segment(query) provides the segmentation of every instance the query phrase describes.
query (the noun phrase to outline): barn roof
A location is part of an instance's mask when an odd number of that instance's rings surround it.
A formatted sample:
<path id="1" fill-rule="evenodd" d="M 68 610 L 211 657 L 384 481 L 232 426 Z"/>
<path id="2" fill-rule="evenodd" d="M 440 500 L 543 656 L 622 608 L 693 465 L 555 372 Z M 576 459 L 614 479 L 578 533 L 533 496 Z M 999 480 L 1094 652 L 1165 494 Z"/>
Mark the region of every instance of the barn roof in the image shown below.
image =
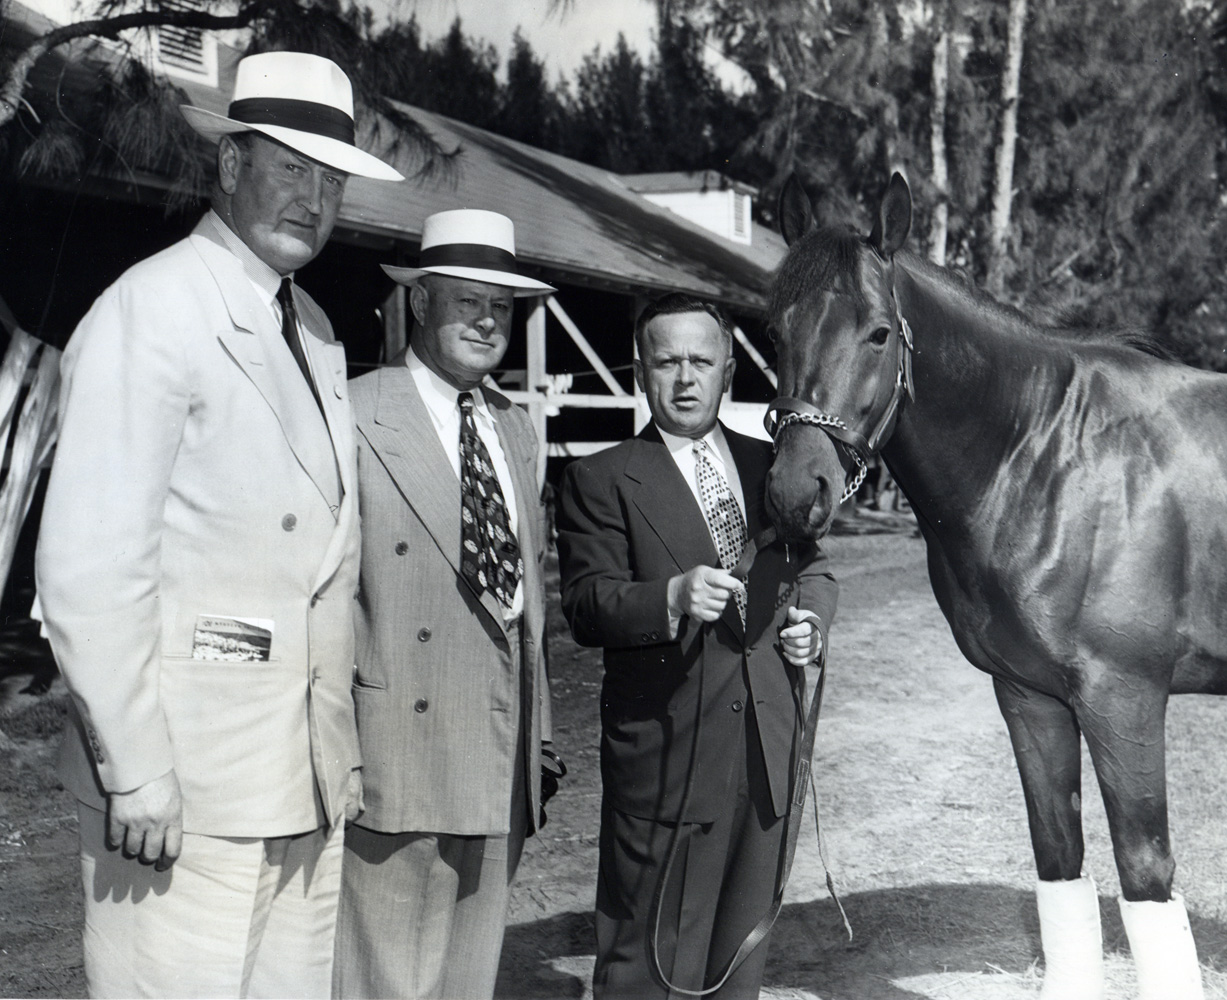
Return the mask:
<path id="1" fill-rule="evenodd" d="M 333 238 L 398 245 L 411 261 L 419 245 L 423 218 L 436 211 L 461 207 L 493 208 L 510 216 L 516 223 L 517 252 L 527 270 L 550 281 L 650 296 L 668 290 L 685 291 L 753 313 L 762 313 L 770 276 L 785 250 L 780 236 L 756 224 L 751 246 L 733 243 L 655 205 L 633 191 L 629 179 L 418 108 L 402 105 L 446 150 L 460 150 L 450 168 L 395 184 L 351 177 Z M 220 46 L 221 84 L 218 88 L 175 80 L 195 105 L 225 113 L 238 53 Z M 45 30 L 45 19 L 14 1 L 5 12 L 35 34 Z M 156 179 L 141 179 L 156 186 Z"/>
<path id="2" fill-rule="evenodd" d="M 713 234 L 640 196 L 618 175 L 419 109 L 405 108 L 447 148 L 459 143 L 461 150 L 454 186 L 446 178 L 395 185 L 355 184 L 346 202 L 346 219 L 366 225 L 392 225 L 401 233 L 419 237 L 422 218 L 431 212 L 454 207 L 485 207 L 502 211 L 517 221 L 517 255 L 559 280 L 573 282 L 576 278 L 622 290 L 652 294 L 679 289 L 760 312 L 772 271 L 785 251 L 781 237 L 757 226 L 752 246 L 740 245 Z"/>

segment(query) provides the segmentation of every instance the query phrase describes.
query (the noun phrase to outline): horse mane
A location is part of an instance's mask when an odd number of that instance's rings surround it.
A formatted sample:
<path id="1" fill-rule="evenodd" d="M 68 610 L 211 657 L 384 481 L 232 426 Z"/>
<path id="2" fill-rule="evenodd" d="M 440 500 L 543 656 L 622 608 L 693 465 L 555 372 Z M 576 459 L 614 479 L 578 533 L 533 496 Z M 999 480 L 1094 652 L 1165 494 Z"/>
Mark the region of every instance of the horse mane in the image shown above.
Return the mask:
<path id="1" fill-rule="evenodd" d="M 919 254 L 903 249 L 896 256 L 896 263 L 923 285 L 936 286 L 944 298 L 952 301 L 965 312 L 980 317 L 991 325 L 1025 337 L 1064 341 L 1077 344 L 1121 347 L 1172 361 L 1174 355 L 1150 333 L 1135 327 L 1099 327 L 1087 324 L 1051 325 L 1040 323 L 1011 306 L 1000 302 L 955 271 L 940 267 Z M 813 230 L 793 244 L 777 272 L 768 301 L 768 314 L 772 323 L 777 322 L 783 310 L 816 288 L 836 290 L 852 297 L 859 312 L 868 304 L 859 283 L 858 258 L 867 248 L 864 237 L 851 228 L 825 226 Z"/>
<path id="2" fill-rule="evenodd" d="M 1060 325 L 1042 324 L 1015 307 L 1002 303 L 956 272 L 939 266 L 922 256 L 903 249 L 896 257 L 897 262 L 909 273 L 941 288 L 944 293 L 999 326 L 1007 326 L 1027 336 L 1040 337 L 1089 345 L 1122 347 L 1165 360 L 1174 360 L 1173 353 L 1150 333 L 1138 327 L 1122 326 L 1101 327 L 1083 323 Z"/>

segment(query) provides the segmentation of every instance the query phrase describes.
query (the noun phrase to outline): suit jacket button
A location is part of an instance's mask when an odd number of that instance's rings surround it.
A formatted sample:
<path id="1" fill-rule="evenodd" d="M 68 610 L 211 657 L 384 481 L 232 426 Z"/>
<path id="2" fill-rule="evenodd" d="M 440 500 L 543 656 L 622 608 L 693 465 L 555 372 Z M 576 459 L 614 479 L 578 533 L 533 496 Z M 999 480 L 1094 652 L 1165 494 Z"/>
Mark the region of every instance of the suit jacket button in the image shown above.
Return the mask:
<path id="1" fill-rule="evenodd" d="M 404 541 L 398 541 L 395 547 L 396 554 L 402 556 L 408 552 L 409 545 Z"/>
<path id="2" fill-rule="evenodd" d="M 105 759 L 103 754 L 100 750 L 96 750 L 95 755 L 96 761 L 100 764 L 105 763 Z"/>
<path id="3" fill-rule="evenodd" d="M 643 633 L 641 636 L 641 640 L 643 643 L 647 643 L 651 641 L 651 637 L 649 633 Z"/>
<path id="4" fill-rule="evenodd" d="M 414 711 L 419 714 L 427 711 L 429 704 L 426 699 L 418 699 L 414 705 Z"/>
<path id="5" fill-rule="evenodd" d="M 432 630 L 428 627 L 423 627 L 417 632 L 417 637 L 420 642 L 426 642 L 430 640 L 432 636 Z"/>
<path id="6" fill-rule="evenodd" d="M 742 701 L 739 699 L 732 702 L 731 708 L 733 712 L 738 712 L 742 711 L 744 706 Z"/>
<path id="7" fill-rule="evenodd" d="M 297 517 L 291 513 L 286 515 L 282 518 L 281 525 L 283 529 L 288 532 L 293 531 L 297 523 Z"/>

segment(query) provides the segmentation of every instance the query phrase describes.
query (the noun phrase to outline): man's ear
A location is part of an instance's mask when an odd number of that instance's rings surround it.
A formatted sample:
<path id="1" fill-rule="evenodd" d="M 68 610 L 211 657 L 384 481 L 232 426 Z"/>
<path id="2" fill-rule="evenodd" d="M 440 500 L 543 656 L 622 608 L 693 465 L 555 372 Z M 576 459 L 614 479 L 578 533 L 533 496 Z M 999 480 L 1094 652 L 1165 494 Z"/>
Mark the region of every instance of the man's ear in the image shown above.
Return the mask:
<path id="1" fill-rule="evenodd" d="M 722 388 L 722 394 L 727 394 L 730 390 L 732 379 L 736 366 L 736 359 L 730 356 L 725 365 Z"/>
<path id="2" fill-rule="evenodd" d="M 637 357 L 632 360 L 633 370 L 636 384 L 641 391 L 646 391 L 644 368 L 641 360 Z"/>
<path id="3" fill-rule="evenodd" d="M 417 324 L 425 326 L 425 322 L 429 298 L 429 293 L 420 279 L 409 286 L 409 300 L 411 311 Z"/>
<path id="4" fill-rule="evenodd" d="M 237 187 L 238 179 L 242 164 L 242 151 L 229 135 L 223 135 L 219 141 L 218 158 L 218 185 L 226 195 L 233 195 Z"/>

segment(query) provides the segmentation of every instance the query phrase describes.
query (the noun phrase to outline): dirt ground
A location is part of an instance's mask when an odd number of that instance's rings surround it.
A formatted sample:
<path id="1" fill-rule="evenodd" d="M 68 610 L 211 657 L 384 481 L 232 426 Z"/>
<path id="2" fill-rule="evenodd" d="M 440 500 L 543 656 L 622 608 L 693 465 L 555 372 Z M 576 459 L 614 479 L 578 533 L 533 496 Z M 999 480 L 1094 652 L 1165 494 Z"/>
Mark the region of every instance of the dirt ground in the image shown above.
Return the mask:
<path id="1" fill-rule="evenodd" d="M 1012 1000 L 1037 996 L 1040 972 L 1033 867 L 1020 786 L 989 681 L 959 655 L 928 588 L 921 542 L 907 528 L 893 533 L 842 535 L 827 541 L 843 588 L 815 757 L 824 852 L 807 817 L 787 898 L 773 938 L 763 996 L 833 1000 Z M 51 764 L 63 717 L 62 682 L 45 695 L 22 693 L 41 666 L 21 622 L 0 631 L 0 783 L 0 996 L 83 996 L 74 808 L 52 775 Z M 552 655 L 556 743 L 571 769 L 540 836 L 529 842 L 512 905 L 498 988 L 500 998 L 590 997 L 599 787 L 597 744 L 600 656 L 572 645 L 564 633 L 554 598 Z M 1168 729 L 1171 824 L 1178 862 L 1177 887 L 1186 896 L 1209 997 L 1227 997 L 1227 906 L 1224 870 L 1227 770 L 1222 766 L 1227 700 L 1188 696 L 1172 701 Z M 1102 806 L 1086 760 L 1087 868 L 1099 884 L 1111 1000 L 1133 996 L 1132 969 L 1114 898 L 1119 891 Z M 823 857 L 853 929 L 851 941 L 826 889 Z"/>

